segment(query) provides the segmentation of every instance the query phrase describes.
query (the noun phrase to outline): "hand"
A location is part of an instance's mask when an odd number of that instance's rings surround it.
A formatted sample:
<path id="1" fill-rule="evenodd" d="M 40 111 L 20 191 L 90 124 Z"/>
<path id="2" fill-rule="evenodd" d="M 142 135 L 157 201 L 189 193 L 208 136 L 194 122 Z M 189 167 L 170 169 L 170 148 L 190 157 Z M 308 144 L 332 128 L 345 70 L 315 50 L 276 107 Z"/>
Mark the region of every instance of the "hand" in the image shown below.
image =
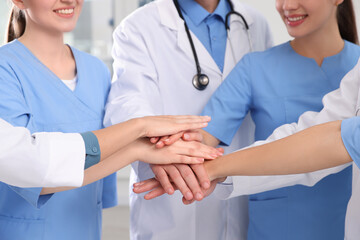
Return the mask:
<path id="1" fill-rule="evenodd" d="M 151 199 L 163 195 L 164 193 L 173 194 L 176 189 L 180 190 L 186 200 L 190 200 L 194 199 L 199 201 L 203 198 L 202 189 L 200 188 L 207 189 L 210 187 L 210 182 L 208 176 L 206 172 L 203 164 L 194 164 L 190 165 L 178 164 L 172 165 L 151 165 L 152 170 L 154 173 L 156 178 L 155 181 L 145 181 L 139 184 L 134 184 L 134 192 L 139 193 L 145 192 L 156 188 L 156 191 L 153 191 L 145 196 L 146 199 Z M 159 185 L 153 185 L 156 181 Z M 141 186 L 141 188 L 136 188 Z"/>
<path id="2" fill-rule="evenodd" d="M 155 178 L 151 178 L 151 179 L 146 180 L 139 183 L 135 183 L 133 186 L 133 191 L 138 194 L 143 193 L 149 191 L 151 191 L 144 196 L 145 200 L 150 200 L 166 193 L 165 189 L 161 186 L 160 182 Z M 216 186 L 218 182 L 221 182 L 225 180 L 223 179 L 216 179 L 212 181 L 211 180 L 210 188 L 206 189 L 201 188 L 203 197 L 202 199 L 210 195 L 214 191 Z M 197 199 L 193 199 L 189 200 L 184 197 L 183 196 L 182 200 L 185 205 L 188 205 L 194 202 Z M 176 186 L 172 186 L 177 190 Z"/>
<path id="3" fill-rule="evenodd" d="M 215 189 L 217 185 L 218 182 L 222 182 L 221 181 L 220 179 L 216 179 L 212 181 L 211 182 L 210 187 L 207 189 L 202 189 L 202 193 L 204 197 L 205 198 L 212 194 L 212 193 Z M 194 200 L 188 200 L 184 198 L 182 200 L 185 205 L 193 204 Z"/>
<path id="4" fill-rule="evenodd" d="M 136 119 L 141 122 L 143 127 L 142 136 L 145 137 L 152 137 L 167 136 L 190 130 L 198 129 L 206 127 L 211 118 L 207 116 L 194 116 L 188 115 L 190 116 L 150 116 Z"/>
<path id="5" fill-rule="evenodd" d="M 175 164 L 173 165 L 152 165 L 151 167 L 156 177 L 165 193 L 172 194 L 178 188 L 185 198 L 185 199 L 190 200 L 194 198 L 199 201 L 203 198 L 201 189 L 200 185 L 207 189 L 210 185 L 210 182 L 204 168 L 202 164 L 184 165 L 186 164 Z"/>
<path id="6" fill-rule="evenodd" d="M 157 148 L 161 148 L 167 145 L 171 145 L 172 144 L 180 139 L 187 141 L 197 141 L 202 143 L 203 141 L 203 136 L 199 130 L 191 130 L 187 131 L 183 131 L 170 136 L 156 137 L 151 138 L 150 140 L 154 145 L 155 143 Z"/>
<path id="7" fill-rule="evenodd" d="M 195 164 L 202 163 L 206 159 L 213 159 L 219 156 L 218 150 L 216 149 L 197 142 L 192 142 L 178 141 L 173 145 L 158 149 L 146 139 L 141 139 L 136 141 L 129 146 L 134 154 L 136 159 L 145 162 L 153 164 L 170 164 L 174 163 Z"/>

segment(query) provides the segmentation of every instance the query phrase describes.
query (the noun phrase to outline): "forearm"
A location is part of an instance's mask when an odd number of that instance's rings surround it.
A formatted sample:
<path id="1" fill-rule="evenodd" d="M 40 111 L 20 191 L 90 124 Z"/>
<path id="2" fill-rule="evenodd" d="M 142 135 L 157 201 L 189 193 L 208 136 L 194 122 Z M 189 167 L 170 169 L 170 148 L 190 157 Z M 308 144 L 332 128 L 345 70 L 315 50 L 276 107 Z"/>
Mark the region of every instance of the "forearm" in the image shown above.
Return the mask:
<path id="1" fill-rule="evenodd" d="M 316 171 L 322 169 L 328 168 L 351 162 L 351 159 L 342 141 L 341 134 L 341 120 L 320 125 L 310 128 L 286 138 L 264 145 L 235 152 L 212 161 L 206 162 L 206 167 L 211 178 L 214 179 L 220 177 L 242 175 L 248 176 L 259 175 L 271 175 L 294 174 Z"/>
<path id="2" fill-rule="evenodd" d="M 200 129 L 199 131 L 203 138 L 203 143 L 209 146 L 215 147 L 219 145 L 220 141 L 212 135 L 204 130 Z"/>
<path id="3" fill-rule="evenodd" d="M 134 119 L 121 123 L 100 130 L 92 131 L 97 136 L 101 151 L 101 159 L 105 159 L 127 145 L 139 138 L 143 136 L 143 121 L 140 119 Z"/>

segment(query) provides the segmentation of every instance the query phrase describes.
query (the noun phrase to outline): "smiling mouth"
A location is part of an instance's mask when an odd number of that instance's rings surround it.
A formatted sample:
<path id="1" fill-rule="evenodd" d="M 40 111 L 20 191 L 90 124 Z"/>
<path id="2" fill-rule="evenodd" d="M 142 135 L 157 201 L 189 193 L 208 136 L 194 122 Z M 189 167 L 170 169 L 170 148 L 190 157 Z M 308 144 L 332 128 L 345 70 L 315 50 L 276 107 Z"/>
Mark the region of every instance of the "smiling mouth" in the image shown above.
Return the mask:
<path id="1" fill-rule="evenodd" d="M 70 15 L 74 13 L 74 8 L 69 8 L 71 9 L 60 9 L 53 11 L 56 13 L 64 15 Z"/>
<path id="2" fill-rule="evenodd" d="M 306 18 L 306 15 L 302 15 L 304 16 L 292 17 L 287 17 L 287 20 L 290 22 L 296 22 L 302 20 Z"/>

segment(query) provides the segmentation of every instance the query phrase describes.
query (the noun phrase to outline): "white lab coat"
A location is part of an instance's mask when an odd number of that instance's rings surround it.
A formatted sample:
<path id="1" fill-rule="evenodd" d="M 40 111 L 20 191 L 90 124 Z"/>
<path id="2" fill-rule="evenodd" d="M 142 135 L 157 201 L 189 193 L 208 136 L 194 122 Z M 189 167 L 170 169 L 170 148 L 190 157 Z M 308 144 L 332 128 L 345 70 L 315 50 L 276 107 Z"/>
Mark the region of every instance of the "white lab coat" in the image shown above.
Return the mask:
<path id="1" fill-rule="evenodd" d="M 341 120 L 360 115 L 360 59 L 355 68 L 346 75 L 341 82 L 340 88 L 324 96 L 323 101 L 324 108 L 319 113 L 310 111 L 301 115 L 297 123 L 287 124 L 277 128 L 271 136 L 265 141 L 256 142 L 254 145 L 259 145 L 273 141 L 287 136 L 312 126 L 330 121 Z M 279 176 L 269 176 L 253 177 L 239 176 L 228 178 L 225 184 L 218 184 L 215 194 L 222 199 L 226 199 L 230 197 L 240 196 L 244 194 L 252 194 L 298 184 L 309 186 L 313 186 L 323 178 L 331 174 L 339 172 L 351 164 L 346 164 L 340 166 L 310 173 Z M 353 189 L 352 196 L 349 203 L 346 216 L 345 233 L 345 239 L 350 240 L 358 240 L 360 235 L 360 186 L 359 169 L 357 165 L 353 163 Z"/>
<path id="2" fill-rule="evenodd" d="M 48 187 L 71 186 L 77 187 L 82 185 L 84 175 L 85 147 L 83 139 L 80 134 L 46 133 L 38 133 L 31 135 L 28 129 L 21 127 L 14 127 L 0 118 L 0 181 L 19 187 Z"/>
<path id="3" fill-rule="evenodd" d="M 113 52 L 114 62 L 114 80 L 109 97 L 104 122 L 107 126 L 133 118 L 149 115 L 169 114 L 173 115 L 186 114 L 200 114 L 211 95 L 236 64 L 228 42 L 226 51 L 224 73 L 221 72 L 209 53 L 194 34 L 192 34 L 202 71 L 210 77 L 210 83 L 204 91 L 196 90 L 191 83 L 196 71 L 193 55 L 184 27 L 184 22 L 179 17 L 172 0 L 160 0 L 151 3 L 139 9 L 125 19 L 115 31 Z M 231 201 L 220 201 L 214 197 L 189 206 L 184 206 L 181 201 L 181 197 L 178 192 L 171 196 L 166 195 L 150 201 L 143 200 L 143 195 L 133 194 L 130 188 L 131 222 L 131 239 L 148 239 L 157 240 L 180 239 L 194 240 L 229 239 L 246 239 L 247 225 L 247 197 L 238 198 Z M 250 26 L 250 32 L 254 50 L 260 51 L 272 47 L 272 39 L 268 25 L 264 18 L 253 9 L 234 0 L 235 9 L 242 13 Z M 232 40 L 234 47 L 237 61 L 250 50 L 246 31 L 240 18 L 233 16 L 230 24 Z M 248 118 L 242 127 L 241 139 L 238 134 L 228 151 L 234 150 L 247 145 L 253 141 L 253 125 Z M 131 184 L 154 176 L 148 164 L 139 162 L 132 165 Z"/>

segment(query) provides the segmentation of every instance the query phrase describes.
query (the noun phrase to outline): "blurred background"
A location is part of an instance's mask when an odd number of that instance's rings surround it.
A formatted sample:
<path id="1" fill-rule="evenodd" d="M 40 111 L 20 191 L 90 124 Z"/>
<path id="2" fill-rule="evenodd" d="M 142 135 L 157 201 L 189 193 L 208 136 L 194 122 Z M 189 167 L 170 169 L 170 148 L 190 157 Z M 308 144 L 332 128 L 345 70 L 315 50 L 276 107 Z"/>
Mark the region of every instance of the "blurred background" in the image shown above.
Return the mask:
<path id="1" fill-rule="evenodd" d="M 121 20 L 137 8 L 153 0 L 85 0 L 82 14 L 76 28 L 73 32 L 66 34 L 66 42 L 71 45 L 81 50 L 96 56 L 105 62 L 111 71 L 112 60 L 111 56 L 112 40 L 112 33 Z M 128 181 L 130 170 L 128 167 L 118 172 L 119 206 L 114 208 L 104 210 L 103 240 L 129 239 L 129 217 L 128 198 L 129 186 Z M 275 45 L 290 40 L 284 25 L 275 8 L 275 0 L 238 0 L 252 6 L 260 11 L 268 20 L 273 33 Z M 0 0 L 0 46 L 4 43 L 4 39 L 10 7 L 9 0 Z M 360 33 L 360 1 L 353 0 L 354 5 L 356 11 L 358 28 Z"/>

